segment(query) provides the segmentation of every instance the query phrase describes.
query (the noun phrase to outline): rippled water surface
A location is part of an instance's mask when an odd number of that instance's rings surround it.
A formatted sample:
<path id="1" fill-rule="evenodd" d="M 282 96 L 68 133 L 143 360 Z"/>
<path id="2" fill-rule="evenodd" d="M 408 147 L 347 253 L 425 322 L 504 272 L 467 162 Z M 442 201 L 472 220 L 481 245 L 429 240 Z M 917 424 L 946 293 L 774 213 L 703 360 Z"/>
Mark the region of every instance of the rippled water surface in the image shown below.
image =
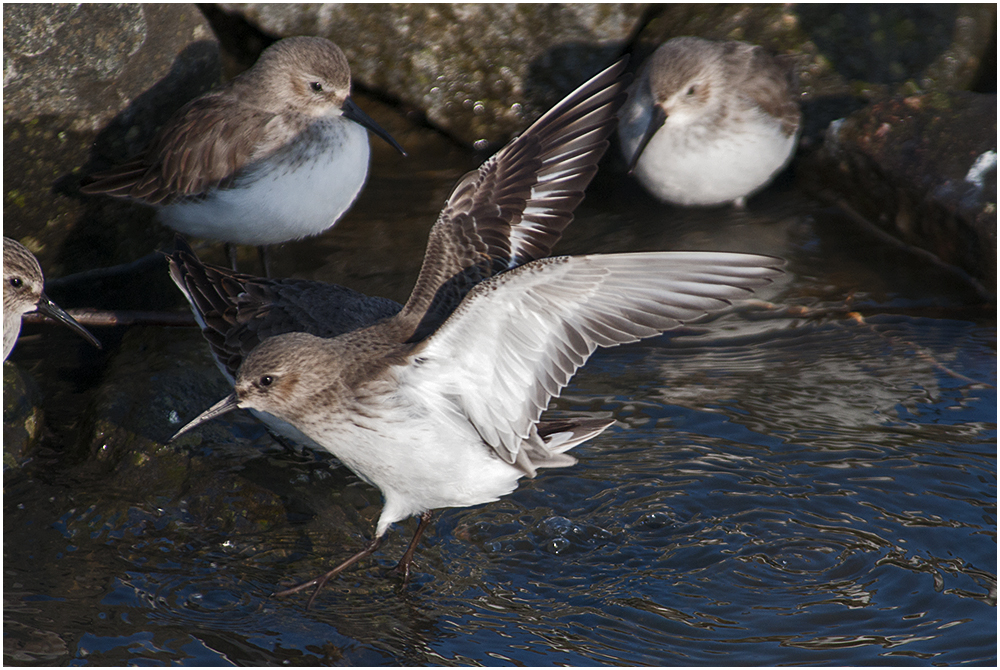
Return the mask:
<path id="1" fill-rule="evenodd" d="M 52 450 L 44 466 L 5 476 L 4 627 L 7 663 L 64 664 L 736 664 L 996 664 L 996 313 L 951 275 L 874 239 L 785 186 L 752 199 L 747 211 L 680 211 L 659 207 L 619 177 L 600 175 L 558 251 L 564 253 L 686 248 L 756 251 L 788 258 L 788 274 L 752 303 L 695 328 L 596 354 L 552 407 L 551 413 L 614 416 L 617 425 L 575 450 L 578 466 L 543 472 L 501 502 L 440 512 L 417 553 L 416 576 L 406 589 L 386 573 L 404 549 L 416 522 L 397 525 L 378 554 L 327 586 L 310 612 L 303 597 L 272 599 L 268 594 L 356 551 L 371 533 L 380 508 L 379 494 L 326 457 L 287 454 L 245 418 L 261 455 L 239 466 L 237 481 L 275 491 L 288 503 L 287 519 L 270 524 L 206 524 L 183 489 L 168 495 L 110 488 Z M 404 300 L 419 266 L 427 231 L 454 181 L 478 160 L 442 146 L 422 158 L 381 167 L 350 217 L 319 241 L 285 245 L 278 254 L 275 273 L 319 278 Z M 29 370 L 52 349 L 51 341 L 25 344 L 14 359 Z M 63 366 L 57 377 L 36 379 L 45 392 L 74 374 Z"/>

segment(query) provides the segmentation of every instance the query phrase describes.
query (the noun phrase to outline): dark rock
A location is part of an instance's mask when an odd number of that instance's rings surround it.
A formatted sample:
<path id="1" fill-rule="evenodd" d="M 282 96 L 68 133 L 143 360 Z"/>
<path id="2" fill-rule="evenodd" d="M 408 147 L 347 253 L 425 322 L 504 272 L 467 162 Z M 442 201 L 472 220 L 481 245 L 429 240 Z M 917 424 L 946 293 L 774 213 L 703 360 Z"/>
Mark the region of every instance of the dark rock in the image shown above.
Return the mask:
<path id="1" fill-rule="evenodd" d="M 982 60 L 989 57 L 988 47 L 995 30 L 996 5 L 990 5 L 752 4 L 694 5 L 667 4 L 650 21 L 637 40 L 639 55 L 647 55 L 664 41 L 684 34 L 716 39 L 737 39 L 761 45 L 776 53 L 795 56 L 802 90 L 809 96 L 868 92 L 885 94 L 908 82 L 926 90 L 968 89 L 973 85 Z"/>
<path id="2" fill-rule="evenodd" d="M 217 83 L 220 71 L 218 45 L 206 21 L 194 5 L 175 4 L 123 5 L 58 5 L 4 4 L 4 200 L 5 234 L 23 240 L 39 257 L 49 276 L 132 260 L 171 236 L 149 225 L 152 210 L 104 199 L 82 200 L 77 190 L 81 165 L 85 172 L 125 159 L 142 149 L 156 130 L 180 105 Z"/>
<path id="3" fill-rule="evenodd" d="M 229 531 L 257 531 L 284 519 L 285 511 L 278 496 L 238 474 L 244 463 L 262 455 L 261 441 L 275 449 L 261 423 L 238 411 L 203 426 L 172 443 L 168 440 L 181 426 L 233 390 L 215 366 L 205 343 L 197 329 L 131 328 L 123 339 L 119 352 L 109 366 L 102 384 L 94 393 L 84 432 L 86 468 L 99 471 L 103 480 L 116 489 L 143 491 L 146 496 L 165 496 L 170 499 L 182 494 L 182 514 L 196 517 L 200 526 Z"/>
<path id="4" fill-rule="evenodd" d="M 996 281 L 996 95 L 957 92 L 952 94 L 936 93 L 886 99 L 831 125 L 822 148 L 799 170 L 805 187 L 826 200 L 846 204 L 861 217 L 905 243 L 927 250 L 945 262 L 958 267 L 982 283 L 991 295 Z"/>
<path id="5" fill-rule="evenodd" d="M 124 462 L 141 463 L 151 454 L 175 449 L 166 446 L 170 438 L 183 424 L 233 390 L 216 367 L 206 344 L 197 329 L 167 329 L 155 327 L 132 327 L 125 335 L 117 353 L 109 365 L 101 385 L 92 395 L 88 426 L 85 430 L 87 459 L 93 462 L 104 462 L 114 469 Z M 207 424 L 204 429 L 179 441 L 182 446 L 196 446 L 202 437 L 209 435 L 224 448 L 239 441 L 232 431 L 221 428 L 228 423 L 239 423 L 239 413 L 235 413 L 229 422 L 223 420 Z"/>
<path id="6" fill-rule="evenodd" d="M 3 364 L 3 466 L 4 470 L 20 468 L 28 460 L 42 433 L 44 413 L 42 409 L 40 392 L 32 379 L 13 363 L 6 360 Z"/>
<path id="7" fill-rule="evenodd" d="M 617 58 L 638 28 L 643 11 L 642 4 L 554 5 L 525 4 L 405 5 L 331 4 L 314 5 L 248 4 L 221 4 L 221 8 L 240 13 L 265 32 L 282 37 L 300 34 L 325 36 L 339 45 L 348 57 L 354 80 L 424 111 L 429 121 L 466 144 L 482 148 L 503 143 L 581 83 Z"/>

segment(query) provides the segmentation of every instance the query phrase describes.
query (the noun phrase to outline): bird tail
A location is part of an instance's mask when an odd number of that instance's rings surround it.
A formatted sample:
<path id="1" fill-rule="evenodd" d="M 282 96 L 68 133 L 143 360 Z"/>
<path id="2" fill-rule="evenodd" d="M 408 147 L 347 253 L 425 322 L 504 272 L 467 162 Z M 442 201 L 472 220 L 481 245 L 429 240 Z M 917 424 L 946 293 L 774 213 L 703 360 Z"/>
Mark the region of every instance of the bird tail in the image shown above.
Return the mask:
<path id="1" fill-rule="evenodd" d="M 555 421 L 540 421 L 537 425 L 538 434 L 543 438 L 549 451 L 555 454 L 561 454 L 577 445 L 594 437 L 613 424 L 614 420 L 591 418 L 580 418 Z"/>
<path id="2" fill-rule="evenodd" d="M 614 423 L 613 419 L 580 418 L 551 421 L 541 421 L 536 424 L 537 436 L 544 445 L 530 444 L 535 441 L 530 439 L 524 441 L 515 461 L 514 465 L 520 469 L 529 477 L 534 477 L 538 468 L 568 467 L 575 464 L 577 459 L 564 453 L 575 446 L 596 436 Z"/>

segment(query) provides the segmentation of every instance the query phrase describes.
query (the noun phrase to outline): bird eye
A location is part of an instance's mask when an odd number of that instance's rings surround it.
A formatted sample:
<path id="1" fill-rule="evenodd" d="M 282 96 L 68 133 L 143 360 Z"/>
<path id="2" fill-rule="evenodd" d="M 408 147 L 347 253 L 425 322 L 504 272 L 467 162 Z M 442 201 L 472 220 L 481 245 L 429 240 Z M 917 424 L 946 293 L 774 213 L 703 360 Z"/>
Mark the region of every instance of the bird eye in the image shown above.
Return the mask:
<path id="1" fill-rule="evenodd" d="M 310 87 L 312 91 L 317 92 L 321 92 L 323 91 L 323 87 L 321 83 L 316 81 L 310 83 Z"/>
<path id="2" fill-rule="evenodd" d="M 269 375 L 265 375 L 260 378 L 260 385 L 264 387 L 270 386 L 273 381 L 273 377 Z"/>
<path id="3" fill-rule="evenodd" d="M 19 277 L 12 277 L 9 279 L 9 283 L 13 288 L 18 289 L 22 287 L 23 283 L 22 279 Z"/>
<path id="4" fill-rule="evenodd" d="M 691 85 L 687 91 L 686 94 L 688 96 L 692 96 L 696 94 L 696 87 L 695 85 Z"/>

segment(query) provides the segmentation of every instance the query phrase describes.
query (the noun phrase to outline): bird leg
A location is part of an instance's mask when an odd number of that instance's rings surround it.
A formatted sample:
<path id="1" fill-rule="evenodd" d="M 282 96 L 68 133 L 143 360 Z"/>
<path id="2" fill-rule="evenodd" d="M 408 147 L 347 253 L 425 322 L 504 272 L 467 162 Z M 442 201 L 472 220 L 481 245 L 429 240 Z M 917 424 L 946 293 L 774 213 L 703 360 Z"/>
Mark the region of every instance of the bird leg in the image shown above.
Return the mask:
<path id="1" fill-rule="evenodd" d="M 226 242 L 224 245 L 225 251 L 229 259 L 232 268 L 234 272 L 238 271 L 237 264 L 237 249 L 236 245 L 232 243 Z"/>
<path id="2" fill-rule="evenodd" d="M 306 610 L 311 608 L 319 592 L 328 581 L 355 563 L 375 552 L 383 541 L 384 535 L 373 539 L 359 552 L 328 572 L 318 577 L 285 590 L 272 594 L 276 597 L 291 595 L 315 585 L 315 590 L 307 602 Z"/>
<path id="3" fill-rule="evenodd" d="M 432 511 L 425 511 L 421 516 L 419 524 L 414 536 L 394 570 L 403 576 L 403 584 L 406 585 L 410 576 L 410 567 L 414 553 L 420 538 L 426 527 L 430 524 L 432 517 Z"/>
<path id="4" fill-rule="evenodd" d="M 271 258 L 269 248 L 267 245 L 262 245 L 257 247 L 260 262 L 265 278 L 271 278 Z"/>

